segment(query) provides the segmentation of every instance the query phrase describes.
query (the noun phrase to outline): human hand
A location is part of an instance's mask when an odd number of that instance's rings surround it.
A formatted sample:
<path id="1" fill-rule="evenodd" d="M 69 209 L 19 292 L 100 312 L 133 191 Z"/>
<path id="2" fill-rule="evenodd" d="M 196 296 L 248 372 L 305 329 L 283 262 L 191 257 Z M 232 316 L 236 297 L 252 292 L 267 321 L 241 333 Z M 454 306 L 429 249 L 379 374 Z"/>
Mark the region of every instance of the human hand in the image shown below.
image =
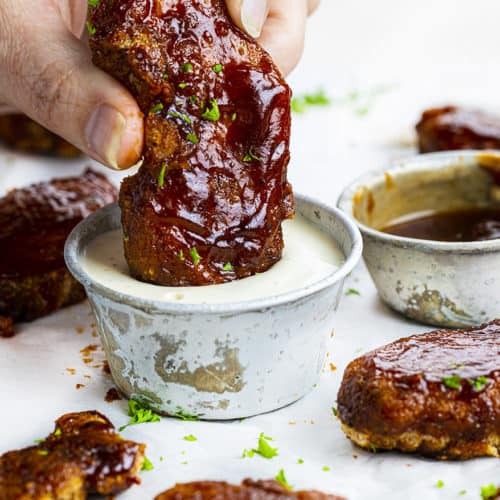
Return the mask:
<path id="1" fill-rule="evenodd" d="M 133 97 L 115 80 L 93 65 L 87 45 L 79 39 L 83 34 L 88 4 L 86 0 L 0 0 L 0 104 L 0 111 L 21 111 L 70 142 L 97 160 L 113 168 L 126 168 L 136 163 L 142 153 L 143 123 L 142 115 Z"/>
<path id="2" fill-rule="evenodd" d="M 319 6 L 320 0 L 226 0 L 227 5 L 234 22 L 242 29 L 257 40 L 270 54 L 285 76 L 297 65 L 303 52 L 306 18 Z"/>

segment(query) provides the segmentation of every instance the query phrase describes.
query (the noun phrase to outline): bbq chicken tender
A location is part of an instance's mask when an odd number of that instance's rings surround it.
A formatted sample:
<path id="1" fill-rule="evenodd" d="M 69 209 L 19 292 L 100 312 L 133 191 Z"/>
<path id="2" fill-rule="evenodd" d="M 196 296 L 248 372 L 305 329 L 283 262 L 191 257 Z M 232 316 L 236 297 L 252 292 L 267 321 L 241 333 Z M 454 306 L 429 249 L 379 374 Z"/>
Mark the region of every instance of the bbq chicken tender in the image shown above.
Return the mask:
<path id="1" fill-rule="evenodd" d="M 293 196 L 285 175 L 289 158 L 290 108 L 290 90 L 267 53 L 231 23 L 224 0 L 101 0 L 95 8 L 90 7 L 91 25 L 95 31 L 90 40 L 94 63 L 126 86 L 136 99 L 145 116 L 144 161 L 138 173 L 123 182 L 120 195 L 125 254 L 132 275 L 142 281 L 171 286 L 205 285 L 230 281 L 265 271 L 281 258 L 283 246 L 281 222 L 293 215 Z"/>
<path id="2" fill-rule="evenodd" d="M 440 330 L 404 338 L 373 351 L 351 362 L 346 369 L 338 396 L 338 414 L 345 434 L 358 445 L 367 449 L 396 450 L 418 453 L 439 458 L 466 459 L 482 456 L 500 457 L 500 319 L 482 326 L 463 330 Z"/>
<path id="3" fill-rule="evenodd" d="M 162 493 L 155 498 L 155 500 L 270 500 L 346 500 L 340 497 L 315 491 L 292 491 L 287 489 L 279 483 L 273 480 L 263 481 L 254 481 L 250 479 L 245 479 L 241 485 L 233 485 L 223 482 L 216 482 L 208 481 L 179 484 L 173 488 Z"/>
<path id="4" fill-rule="evenodd" d="M 451 106 L 446 107 L 430 109 L 425 111 L 416 127 L 420 152 L 427 152 L 468 149 L 500 149 L 500 116 L 493 115 L 482 111 Z"/>
<path id="5" fill-rule="evenodd" d="M 88 494 L 95 493 L 106 495 L 116 494 L 140 482 L 138 476 L 144 461 L 145 445 L 122 439 L 108 419 L 103 415 L 95 411 L 66 414 L 56 421 L 55 431 L 39 444 L 25 449 L 9 452 L 0 457 L 0 499 L 5 500 L 85 500 Z"/>

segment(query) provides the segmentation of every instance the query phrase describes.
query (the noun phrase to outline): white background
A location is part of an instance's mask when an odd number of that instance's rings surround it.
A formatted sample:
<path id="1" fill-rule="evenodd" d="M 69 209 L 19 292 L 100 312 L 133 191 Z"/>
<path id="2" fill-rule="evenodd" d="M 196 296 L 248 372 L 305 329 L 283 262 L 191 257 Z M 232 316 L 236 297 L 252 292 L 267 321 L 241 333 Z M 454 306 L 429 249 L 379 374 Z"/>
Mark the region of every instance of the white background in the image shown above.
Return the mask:
<path id="1" fill-rule="evenodd" d="M 296 190 L 310 194 L 334 205 L 343 186 L 366 170 L 378 168 L 413 152 L 413 127 L 421 110 L 433 104 L 462 103 L 500 110 L 500 2 L 496 0 L 378 0 L 324 0 L 320 10 L 311 18 L 303 62 L 289 80 L 297 94 L 322 88 L 335 99 L 332 107 L 307 113 L 294 119 L 290 177 Z M 143 474 L 143 484 L 122 495 L 123 499 L 147 499 L 178 482 L 206 479 L 223 479 L 237 482 L 245 477 L 270 478 L 283 467 L 291 484 L 303 488 L 315 488 L 347 496 L 350 500 L 372 499 L 479 499 L 479 485 L 500 481 L 499 460 L 487 459 L 447 463 L 389 453 L 370 454 L 355 448 L 345 438 L 331 413 L 345 364 L 369 349 L 406 335 L 427 330 L 398 316 L 381 303 L 363 266 L 359 267 L 345 286 L 359 289 L 361 296 L 345 296 L 338 312 L 329 358 L 338 368 L 332 372 L 327 365 L 320 385 L 308 396 L 284 410 L 240 422 L 228 423 L 185 422 L 169 419 L 126 429 L 124 436 L 149 444 L 147 453 L 156 469 Z M 105 403 L 103 397 L 112 382 L 101 370 L 84 364 L 79 349 L 98 340 L 91 336 L 93 319 L 86 303 L 65 310 L 31 324 L 22 325 L 15 339 L 0 340 L 0 452 L 28 445 L 52 430 L 52 421 L 65 412 L 98 408 L 118 426 L 126 422 L 126 402 Z M 89 162 L 64 163 L 41 161 L 0 152 L 0 190 L 52 176 L 70 174 Z M 261 430 L 274 438 L 280 455 L 272 460 L 241 458 L 242 449 L 254 447 Z M 355 91 L 364 96 L 382 85 L 387 90 L 373 99 L 361 98 L 346 102 L 345 97 Z M 193 433 L 199 440 L 191 444 L 181 438 Z M 444 481 L 444 488 L 435 487 L 438 480 Z M 75 387 L 78 382 L 86 385 L 78 391 Z M 73 376 L 65 368 L 75 368 Z M 103 359 L 100 351 L 94 359 Z"/>

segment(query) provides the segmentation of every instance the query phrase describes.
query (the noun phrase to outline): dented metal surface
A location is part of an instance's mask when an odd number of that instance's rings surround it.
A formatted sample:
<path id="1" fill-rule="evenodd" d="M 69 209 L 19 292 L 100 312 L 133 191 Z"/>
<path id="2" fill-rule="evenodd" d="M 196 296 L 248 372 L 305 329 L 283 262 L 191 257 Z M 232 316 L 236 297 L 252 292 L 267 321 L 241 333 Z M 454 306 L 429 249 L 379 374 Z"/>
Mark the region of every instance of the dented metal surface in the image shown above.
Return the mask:
<path id="1" fill-rule="evenodd" d="M 115 206 L 107 207 L 77 227 L 68 240 L 66 248 L 67 265 L 77 279 L 83 283 L 96 316 L 101 338 L 114 380 L 124 394 L 141 398 L 162 413 L 195 415 L 205 419 L 234 419 L 270 411 L 288 405 L 310 391 L 319 379 L 333 322 L 333 315 L 339 300 L 344 279 L 361 258 L 361 237 L 354 224 L 341 212 L 298 196 L 297 211 L 331 236 L 346 256 L 346 261 L 337 271 L 309 287 L 266 299 L 228 304 L 178 304 L 139 300 L 119 291 L 105 288 L 87 277 L 80 264 L 79 257 L 88 243 L 99 234 L 119 227 L 119 209 Z"/>
<path id="2" fill-rule="evenodd" d="M 499 204 L 498 185 L 491 166 L 500 164 L 498 152 L 456 151 L 458 152 L 426 154 L 404 160 L 393 167 L 365 175 L 347 188 L 339 199 L 338 207 L 354 217 L 363 235 L 364 245 L 363 257 L 383 301 L 409 318 L 428 324 L 449 327 L 469 326 L 492 320 L 500 316 L 500 240 L 455 243 L 421 240 L 396 236 L 378 230 L 390 221 L 409 213 L 432 210 L 449 210 L 472 205 Z"/>

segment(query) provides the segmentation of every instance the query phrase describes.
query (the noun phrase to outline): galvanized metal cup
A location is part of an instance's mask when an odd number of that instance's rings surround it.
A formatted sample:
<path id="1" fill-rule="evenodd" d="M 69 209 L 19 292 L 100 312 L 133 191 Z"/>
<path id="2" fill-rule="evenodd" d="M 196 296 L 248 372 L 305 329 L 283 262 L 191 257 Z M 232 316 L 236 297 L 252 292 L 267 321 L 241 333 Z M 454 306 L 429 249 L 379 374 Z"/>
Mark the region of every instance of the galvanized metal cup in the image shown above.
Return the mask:
<path id="1" fill-rule="evenodd" d="M 123 291 L 109 289 L 90 277 L 82 265 L 82 257 L 88 244 L 100 234 L 120 228 L 120 211 L 116 204 L 97 211 L 77 226 L 66 241 L 65 255 L 67 266 L 78 281 L 83 284 L 96 317 L 101 338 L 115 383 L 126 396 L 140 398 L 160 412 L 167 414 L 195 415 L 204 419 L 235 419 L 270 411 L 288 405 L 310 391 L 319 379 L 325 355 L 327 341 L 334 325 L 333 315 L 340 298 L 344 280 L 361 258 L 362 246 L 361 236 L 355 225 L 340 211 L 299 195 L 297 202 L 297 211 L 331 237 L 345 255 L 345 261 L 341 267 L 316 283 L 284 294 L 257 300 L 224 304 L 182 304 L 140 299 Z"/>
<path id="2" fill-rule="evenodd" d="M 460 243 L 452 242 L 429 241 L 392 235 L 379 230 L 384 225 L 397 218 L 413 212 L 451 210 L 473 205 L 488 205 L 500 203 L 500 190 L 490 172 L 484 167 L 500 165 L 499 152 L 458 151 L 421 155 L 403 160 L 393 167 L 366 174 L 347 187 L 338 201 L 338 207 L 354 218 L 363 235 L 364 245 L 363 257 L 383 301 L 406 316 L 426 324 L 448 327 L 463 327 L 482 323 L 500 317 L 500 239 Z"/>

